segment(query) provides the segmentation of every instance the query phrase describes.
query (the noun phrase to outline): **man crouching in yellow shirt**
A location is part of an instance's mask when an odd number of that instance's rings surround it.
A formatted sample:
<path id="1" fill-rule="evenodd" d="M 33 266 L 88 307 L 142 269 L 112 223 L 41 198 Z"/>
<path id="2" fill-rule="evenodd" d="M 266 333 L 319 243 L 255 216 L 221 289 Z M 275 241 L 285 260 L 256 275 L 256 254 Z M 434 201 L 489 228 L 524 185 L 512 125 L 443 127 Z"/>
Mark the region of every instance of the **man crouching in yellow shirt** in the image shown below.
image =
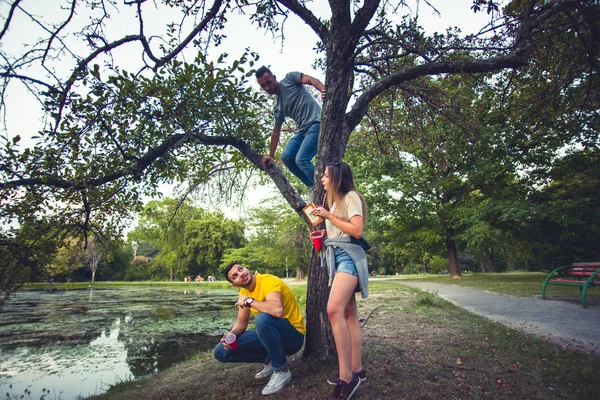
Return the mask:
<path id="1" fill-rule="evenodd" d="M 275 394 L 285 387 L 291 380 L 291 373 L 287 365 L 286 355 L 292 355 L 299 351 L 304 343 L 305 327 L 301 311 L 295 297 L 287 285 L 278 277 L 268 274 L 258 274 L 254 275 L 246 268 L 234 262 L 227 265 L 224 271 L 225 278 L 235 287 L 240 287 L 239 298 L 235 305 L 240 307 L 236 322 L 229 333 L 235 334 L 237 338 L 236 345 L 230 346 L 225 341 L 226 334 L 214 350 L 214 358 L 222 362 L 244 362 L 265 363 L 264 369 L 255 375 L 255 379 L 263 379 L 270 376 L 270 380 L 262 391 L 263 395 Z M 250 312 L 255 316 L 255 330 L 247 330 Z"/>

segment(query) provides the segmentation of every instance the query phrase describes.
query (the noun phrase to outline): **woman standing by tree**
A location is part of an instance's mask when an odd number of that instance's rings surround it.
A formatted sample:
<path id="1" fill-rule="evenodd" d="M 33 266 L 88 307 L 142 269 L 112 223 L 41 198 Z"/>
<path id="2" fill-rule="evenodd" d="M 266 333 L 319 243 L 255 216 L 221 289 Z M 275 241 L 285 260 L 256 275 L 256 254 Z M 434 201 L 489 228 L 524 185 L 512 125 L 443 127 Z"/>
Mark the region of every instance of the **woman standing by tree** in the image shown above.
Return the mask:
<path id="1" fill-rule="evenodd" d="M 355 292 L 360 290 L 363 298 L 368 297 L 368 268 L 364 249 L 358 244 L 354 243 L 354 238 L 358 239 L 362 236 L 366 212 L 366 205 L 364 199 L 355 189 L 352 172 L 349 166 L 342 161 L 327 165 L 321 181 L 327 194 L 327 204 L 330 211 L 319 205 L 312 213 L 326 219 L 326 229 L 321 232 L 328 237 L 324 243 L 326 247 L 322 254 L 322 265 L 327 265 L 329 274 L 329 285 L 331 289 L 327 306 L 327 312 L 331 324 L 337 352 L 339 365 L 338 375 L 328 379 L 328 383 L 336 385 L 330 400 L 341 399 L 350 399 L 366 376 L 362 368 L 362 334 L 357 312 Z"/>

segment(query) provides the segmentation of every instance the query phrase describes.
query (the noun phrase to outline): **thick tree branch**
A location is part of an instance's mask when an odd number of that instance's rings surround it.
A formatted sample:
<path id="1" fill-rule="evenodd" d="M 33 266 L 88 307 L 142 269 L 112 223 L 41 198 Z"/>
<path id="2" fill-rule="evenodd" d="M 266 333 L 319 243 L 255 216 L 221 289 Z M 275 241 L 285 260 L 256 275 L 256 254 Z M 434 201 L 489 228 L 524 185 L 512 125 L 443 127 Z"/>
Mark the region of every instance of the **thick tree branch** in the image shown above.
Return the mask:
<path id="1" fill-rule="evenodd" d="M 365 0 L 365 3 L 362 8 L 360 8 L 353 21 L 351 27 L 351 33 L 352 37 L 356 40 L 362 35 L 370 22 L 373 16 L 377 10 L 379 6 L 380 0 Z"/>
<path id="2" fill-rule="evenodd" d="M 477 73 L 488 72 L 506 68 L 515 68 L 525 65 L 525 61 L 520 56 L 514 55 L 493 58 L 488 60 L 445 62 L 430 63 L 413 67 L 394 73 L 383 78 L 374 84 L 358 98 L 351 110 L 346 115 L 346 120 L 350 128 L 354 129 L 366 112 L 369 104 L 374 98 L 391 88 L 398 86 L 403 83 L 424 76 L 437 75 L 445 73 Z"/>
<path id="3" fill-rule="evenodd" d="M 278 3 L 284 6 L 289 10 L 295 14 L 310 27 L 319 37 L 323 43 L 327 43 L 329 36 L 329 31 L 325 25 L 307 8 L 296 0 L 277 0 Z"/>
<path id="4" fill-rule="evenodd" d="M 329 36 L 329 32 L 326 26 L 308 9 L 303 5 L 296 0 L 277 0 L 277 2 L 283 5 L 300 18 L 308 25 L 309 25 L 318 36 L 323 43 L 327 43 Z"/>
<path id="5" fill-rule="evenodd" d="M 262 155 L 254 150 L 249 144 L 242 140 L 231 136 L 210 136 L 199 133 L 175 134 L 166 139 L 163 143 L 148 152 L 134 163 L 132 167 L 123 169 L 102 177 L 75 181 L 71 180 L 66 180 L 48 176 L 44 177 L 19 179 L 6 182 L 0 182 L 0 190 L 20 187 L 43 186 L 48 186 L 60 189 L 68 189 L 80 191 L 101 186 L 128 177 L 136 180 L 140 180 L 145 170 L 161 158 L 184 142 L 191 143 L 197 142 L 207 146 L 232 146 L 238 150 L 259 169 L 263 169 L 260 162 Z M 274 164 L 264 171 L 269 175 L 284 197 L 292 207 L 305 221 L 309 222 L 301 210 L 306 204 L 295 191 L 289 181 L 278 167 Z"/>
<path id="6" fill-rule="evenodd" d="M 350 129 L 354 129 L 366 113 L 369 103 L 376 97 L 390 88 L 395 87 L 405 82 L 419 77 L 447 73 L 478 73 L 489 72 L 506 68 L 515 68 L 526 65 L 527 61 L 524 57 L 525 50 L 530 44 L 532 33 L 550 18 L 569 9 L 579 7 L 580 2 L 575 0 L 554 0 L 536 12 L 535 18 L 531 18 L 535 0 L 531 0 L 521 18 L 523 22 L 514 43 L 510 54 L 483 60 L 431 62 L 393 73 L 383 78 L 374 84 L 359 97 L 352 108 L 346 115 L 346 122 Z"/>

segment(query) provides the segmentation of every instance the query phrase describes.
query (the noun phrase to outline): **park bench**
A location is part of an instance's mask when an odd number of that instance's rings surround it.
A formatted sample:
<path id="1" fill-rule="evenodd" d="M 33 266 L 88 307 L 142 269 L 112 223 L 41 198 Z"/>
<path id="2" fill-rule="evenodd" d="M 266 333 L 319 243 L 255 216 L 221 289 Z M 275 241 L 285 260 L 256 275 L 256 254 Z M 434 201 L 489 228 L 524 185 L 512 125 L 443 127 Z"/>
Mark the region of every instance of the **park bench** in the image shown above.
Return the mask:
<path id="1" fill-rule="evenodd" d="M 550 284 L 555 285 L 576 286 L 580 287 L 581 295 L 581 302 L 583 307 L 587 309 L 586 298 L 587 287 L 600 286 L 600 262 L 586 262 L 584 263 L 573 263 L 570 265 L 560 267 L 549 273 L 544 282 L 542 288 L 542 299 L 546 299 L 546 286 Z"/>

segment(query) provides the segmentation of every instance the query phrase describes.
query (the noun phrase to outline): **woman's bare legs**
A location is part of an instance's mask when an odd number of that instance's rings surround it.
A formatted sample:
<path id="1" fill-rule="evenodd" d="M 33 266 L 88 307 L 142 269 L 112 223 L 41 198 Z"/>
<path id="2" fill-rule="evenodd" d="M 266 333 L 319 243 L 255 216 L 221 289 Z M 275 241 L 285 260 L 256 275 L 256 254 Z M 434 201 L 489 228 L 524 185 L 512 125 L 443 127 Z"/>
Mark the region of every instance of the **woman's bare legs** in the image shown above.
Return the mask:
<path id="1" fill-rule="evenodd" d="M 347 273 L 340 272 L 335 274 L 327 306 L 327 312 L 331 324 L 339 362 L 339 378 L 348 383 L 352 378 L 353 356 L 354 350 L 352 344 L 358 338 L 362 347 L 362 337 L 356 311 L 356 302 L 354 298 L 354 290 L 358 282 L 357 277 Z M 352 321 L 356 316 L 356 322 Z M 358 325 L 358 336 L 356 331 Z"/>
<path id="2" fill-rule="evenodd" d="M 357 305 L 354 293 L 350 298 L 348 305 L 346 306 L 345 315 L 346 323 L 350 332 L 351 354 L 351 371 L 358 372 L 362 370 L 362 333 L 357 311 Z"/>

